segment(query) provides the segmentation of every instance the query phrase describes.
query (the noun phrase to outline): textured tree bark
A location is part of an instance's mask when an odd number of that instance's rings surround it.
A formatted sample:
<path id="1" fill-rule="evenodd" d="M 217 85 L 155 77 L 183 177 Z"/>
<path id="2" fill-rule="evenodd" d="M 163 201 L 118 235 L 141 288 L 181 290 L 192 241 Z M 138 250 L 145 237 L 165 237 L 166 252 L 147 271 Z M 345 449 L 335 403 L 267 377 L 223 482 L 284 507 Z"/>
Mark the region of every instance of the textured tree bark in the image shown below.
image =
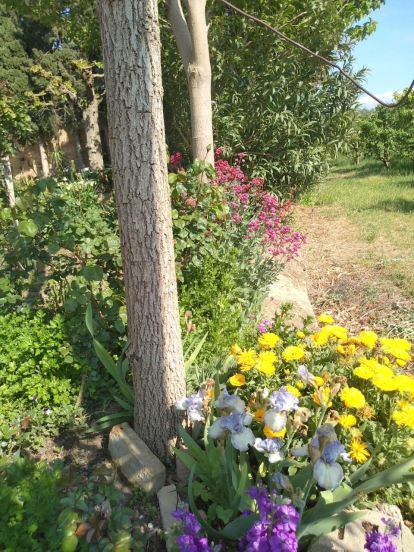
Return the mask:
<path id="1" fill-rule="evenodd" d="M 74 132 L 75 144 L 78 162 L 78 167 L 80 172 L 85 166 L 80 139 L 79 133 L 77 129 L 75 129 Z"/>
<path id="2" fill-rule="evenodd" d="M 82 109 L 82 117 L 84 125 L 86 140 L 86 145 L 89 161 L 89 166 L 92 170 L 103 171 L 104 165 L 99 125 L 99 106 L 100 100 L 95 94 L 92 86 L 88 91 L 91 97 L 87 106 Z"/>
<path id="3" fill-rule="evenodd" d="M 109 137 L 119 221 L 127 306 L 129 347 L 128 354 L 132 368 L 135 398 L 134 425 L 136 431 L 154 453 L 163 456 L 171 455 L 171 445 L 176 442 L 177 427 L 182 417 L 174 410 L 174 403 L 185 394 L 185 376 L 180 329 L 167 166 L 162 101 L 163 93 L 161 76 L 159 24 L 157 0 L 98 0 L 98 10 L 103 48 L 108 111 Z"/>
<path id="4" fill-rule="evenodd" d="M 187 77 L 189 91 L 192 132 L 192 148 L 194 158 L 202 159 L 214 165 L 213 133 L 212 114 L 211 83 L 212 77 L 208 43 L 208 28 L 205 15 L 206 5 L 206 0 L 183 0 L 187 13 L 188 24 L 184 16 L 180 0 L 168 0 L 168 14 L 179 52 Z"/>
<path id="5" fill-rule="evenodd" d="M 49 166 L 46 149 L 42 133 L 40 131 L 38 134 L 38 139 L 41 162 L 42 170 L 42 175 L 45 177 L 49 176 L 50 172 Z"/>

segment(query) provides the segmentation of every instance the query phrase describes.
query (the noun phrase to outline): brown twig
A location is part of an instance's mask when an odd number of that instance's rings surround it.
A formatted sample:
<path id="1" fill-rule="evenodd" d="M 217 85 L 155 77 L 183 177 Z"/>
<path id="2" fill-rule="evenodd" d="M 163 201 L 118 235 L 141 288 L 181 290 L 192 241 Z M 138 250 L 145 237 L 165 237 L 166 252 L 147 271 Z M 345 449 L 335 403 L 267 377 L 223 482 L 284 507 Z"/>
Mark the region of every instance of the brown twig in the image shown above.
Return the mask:
<path id="1" fill-rule="evenodd" d="M 337 70 L 357 87 L 381 105 L 388 108 L 394 108 L 398 107 L 404 103 L 410 93 L 414 88 L 414 79 L 412 82 L 406 93 L 404 95 L 399 101 L 394 104 L 387 104 L 371 93 L 349 75 L 339 66 L 320 55 L 314 52 L 277 30 L 267 23 L 260 19 L 247 13 L 233 5 L 226 0 L 219 0 L 224 4 L 236 12 L 268 29 L 280 38 L 301 49 L 307 53 L 333 68 Z"/>

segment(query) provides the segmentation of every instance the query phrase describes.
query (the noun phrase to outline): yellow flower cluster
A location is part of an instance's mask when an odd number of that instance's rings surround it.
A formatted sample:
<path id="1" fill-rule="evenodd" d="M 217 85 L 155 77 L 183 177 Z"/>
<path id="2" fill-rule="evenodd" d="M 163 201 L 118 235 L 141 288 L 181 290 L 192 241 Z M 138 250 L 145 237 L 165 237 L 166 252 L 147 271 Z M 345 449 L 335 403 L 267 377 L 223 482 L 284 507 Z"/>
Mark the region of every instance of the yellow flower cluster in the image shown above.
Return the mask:
<path id="1" fill-rule="evenodd" d="M 405 401 L 399 401 L 400 410 L 395 411 L 393 415 L 393 419 L 398 426 L 407 427 L 414 431 L 414 405 L 410 404 Z"/>
<path id="2" fill-rule="evenodd" d="M 377 358 L 367 359 L 363 357 L 359 359 L 359 365 L 353 372 L 355 376 L 365 380 L 371 380 L 376 387 L 384 391 L 389 392 L 397 391 L 402 394 L 406 392 L 414 397 L 414 378 L 406 375 L 395 375 L 393 370 L 389 367 L 379 363 Z"/>
<path id="3" fill-rule="evenodd" d="M 412 350 L 411 349 L 411 345 L 407 340 L 399 338 L 389 339 L 391 338 L 380 338 L 381 347 L 381 351 L 394 357 L 398 360 L 404 362 L 411 361 L 411 357 L 408 351 Z M 398 364 L 401 365 L 401 363 Z"/>
<path id="4" fill-rule="evenodd" d="M 341 326 L 327 325 L 310 337 L 314 340 L 315 345 L 319 347 L 327 344 L 331 338 L 344 342 L 346 341 L 347 337 L 347 329 Z"/>

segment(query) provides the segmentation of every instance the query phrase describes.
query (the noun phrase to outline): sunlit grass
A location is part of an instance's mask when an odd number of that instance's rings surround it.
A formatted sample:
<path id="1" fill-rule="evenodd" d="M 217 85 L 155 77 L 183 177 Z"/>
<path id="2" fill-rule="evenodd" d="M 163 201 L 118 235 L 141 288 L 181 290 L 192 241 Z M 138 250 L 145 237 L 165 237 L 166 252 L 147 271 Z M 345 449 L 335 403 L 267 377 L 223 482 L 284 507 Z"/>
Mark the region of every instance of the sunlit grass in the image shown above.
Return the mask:
<path id="1" fill-rule="evenodd" d="M 322 206 L 324 216 L 333 221 L 338 213 L 338 208 L 349 217 L 351 221 L 358 229 L 358 239 L 367 242 L 375 254 L 375 262 L 382 264 L 392 279 L 398 283 L 410 294 L 414 296 L 414 163 L 397 166 L 388 171 L 378 162 L 371 160 L 363 161 L 359 167 L 348 160 L 340 160 L 325 182 L 303 199 L 304 203 Z"/>

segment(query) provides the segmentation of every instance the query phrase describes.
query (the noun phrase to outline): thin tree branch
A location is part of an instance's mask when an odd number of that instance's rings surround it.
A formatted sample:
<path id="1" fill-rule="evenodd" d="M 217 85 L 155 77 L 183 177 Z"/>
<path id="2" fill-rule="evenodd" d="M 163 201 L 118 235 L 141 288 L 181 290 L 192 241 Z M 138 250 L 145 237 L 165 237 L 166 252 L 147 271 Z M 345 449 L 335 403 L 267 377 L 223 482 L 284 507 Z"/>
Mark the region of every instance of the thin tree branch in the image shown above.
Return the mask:
<path id="1" fill-rule="evenodd" d="M 167 3 L 167 11 L 172 30 L 175 37 L 182 62 L 186 72 L 192 56 L 193 48 L 192 40 L 187 23 L 182 8 L 180 0 L 169 0 Z"/>
<path id="2" fill-rule="evenodd" d="M 393 104 L 387 104 L 371 93 L 349 75 L 340 67 L 322 56 L 321 56 L 310 50 L 301 44 L 293 40 L 260 19 L 245 12 L 230 3 L 226 0 L 218 0 L 236 12 L 266 28 L 284 40 L 297 47 L 326 64 L 335 69 L 336 69 L 345 77 L 366 94 L 383 106 L 389 108 L 395 108 L 401 106 L 407 99 L 410 93 L 414 88 L 414 79 L 412 82 L 406 93 L 404 95 L 399 101 Z"/>

